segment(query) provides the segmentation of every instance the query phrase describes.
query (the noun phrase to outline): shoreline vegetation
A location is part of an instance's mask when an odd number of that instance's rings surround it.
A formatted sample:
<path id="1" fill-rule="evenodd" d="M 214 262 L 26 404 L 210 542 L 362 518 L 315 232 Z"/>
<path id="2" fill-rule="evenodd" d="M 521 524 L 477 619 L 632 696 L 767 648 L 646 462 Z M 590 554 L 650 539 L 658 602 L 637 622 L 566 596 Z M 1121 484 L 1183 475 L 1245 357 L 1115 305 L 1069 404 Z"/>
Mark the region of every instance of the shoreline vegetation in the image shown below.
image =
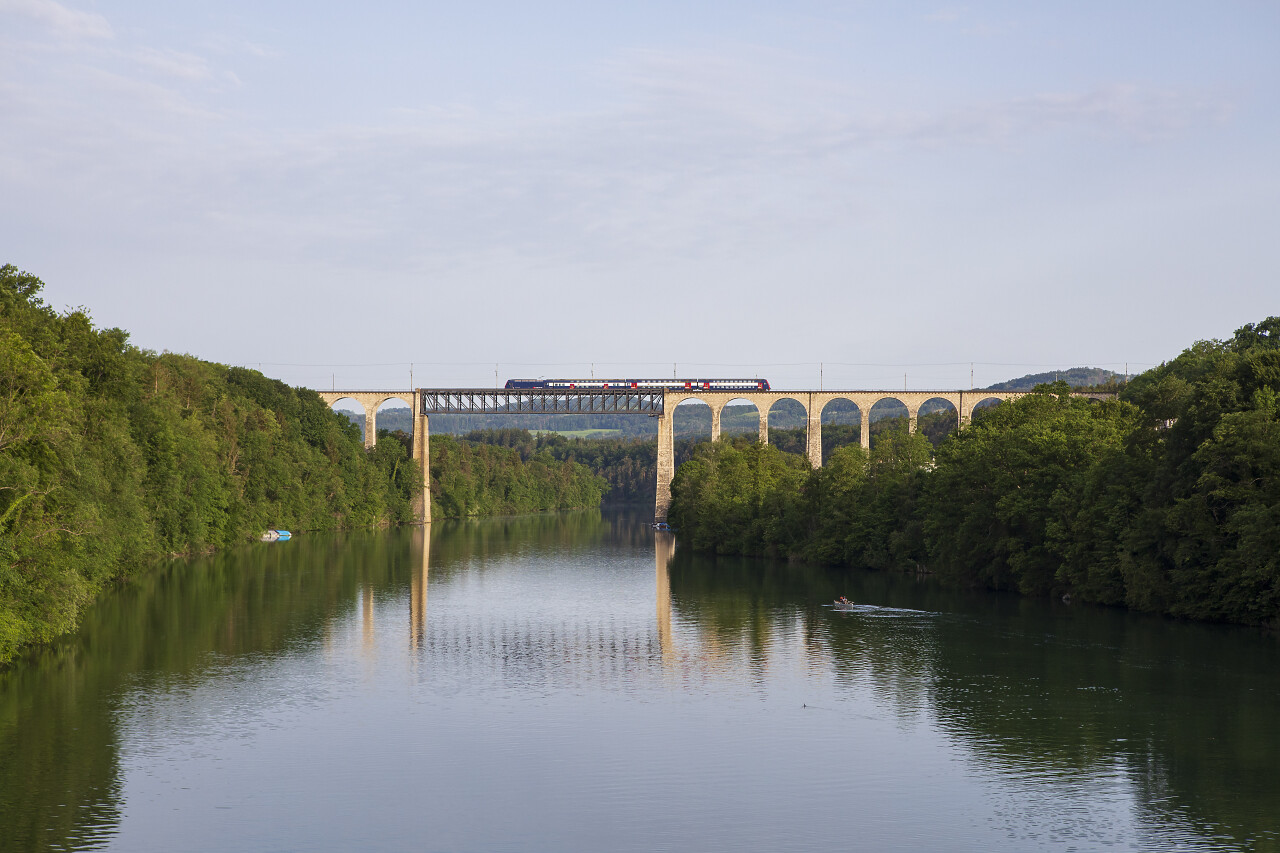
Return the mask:
<path id="1" fill-rule="evenodd" d="M 884 434 L 868 454 L 856 445 L 838 448 L 823 467 L 812 471 L 804 458 L 739 437 L 701 446 L 676 473 L 669 519 L 685 547 L 708 553 L 785 557 L 884 570 L 929 571 L 952 583 L 1105 604 L 1188 619 L 1280 627 L 1280 317 L 1241 327 L 1229 341 L 1200 341 L 1169 362 L 1130 379 L 1114 402 L 1072 398 L 1066 381 L 1042 385 L 1032 394 L 979 413 L 972 424 L 934 446 L 926 436 L 900 429 Z"/>
<path id="2" fill-rule="evenodd" d="M 82 612 L 106 585 L 128 580 L 161 558 L 207 552 L 256 538 L 268 527 L 307 531 L 378 526 L 413 522 L 412 497 L 421 493 L 421 472 L 410 458 L 408 436 L 390 434 L 366 452 L 359 429 L 307 389 L 293 388 L 253 370 L 211 363 L 188 355 L 150 352 L 130 345 L 125 330 L 95 328 L 86 309 L 58 313 L 41 301 L 42 281 L 8 264 L 0 268 L 0 666 L 11 660 L 23 647 L 49 641 L 76 628 Z M 542 457 L 526 463 L 515 451 L 436 438 L 431 467 L 433 511 L 439 518 L 598 506 L 606 484 L 581 465 Z"/>
<path id="3" fill-rule="evenodd" d="M 810 470 L 802 427 L 770 428 L 770 444 L 760 446 L 747 412 L 715 445 L 690 434 L 678 440 L 670 522 L 681 531 L 681 546 L 704 552 L 790 558 L 879 570 L 929 571 L 954 584 L 1059 596 L 1200 620 L 1279 626 L 1280 617 L 1280 317 L 1240 328 L 1231 340 L 1198 342 L 1174 360 L 1121 384 L 1118 402 L 1072 399 L 1066 380 L 1038 386 L 1036 393 L 975 413 L 974 422 L 957 434 L 952 410 L 921 412 L 918 433 L 908 435 L 905 418 L 871 414 L 871 451 L 862 450 L 854 423 L 824 424 L 824 466 Z M 269 527 L 311 531 L 409 523 L 422 484 L 407 432 L 381 430 L 375 448 L 365 451 L 359 426 L 306 389 L 292 388 L 252 370 L 133 347 L 122 329 L 96 329 L 84 308 L 59 314 L 42 302 L 39 278 L 0 266 L 0 662 L 76 628 L 82 611 L 106 585 L 133 577 L 160 558 L 207 552 L 254 539 Z M 652 504 L 656 474 L 656 443 L 643 436 L 588 438 L 489 427 L 460 435 L 432 434 L 430 475 L 433 518 L 445 519 L 594 507 L 603 502 Z M 1086 378 L 1117 384 L 1104 370 Z"/>

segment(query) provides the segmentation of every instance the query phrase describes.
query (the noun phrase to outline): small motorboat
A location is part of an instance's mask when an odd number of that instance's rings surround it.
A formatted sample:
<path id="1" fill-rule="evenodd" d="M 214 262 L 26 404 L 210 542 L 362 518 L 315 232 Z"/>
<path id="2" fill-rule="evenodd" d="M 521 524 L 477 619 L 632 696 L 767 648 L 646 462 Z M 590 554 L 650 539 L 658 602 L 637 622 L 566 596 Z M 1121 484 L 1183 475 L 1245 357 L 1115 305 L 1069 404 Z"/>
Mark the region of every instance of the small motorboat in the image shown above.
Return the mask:
<path id="1" fill-rule="evenodd" d="M 842 596 L 833 601 L 833 609 L 840 610 L 853 610 L 857 606 L 856 603 Z"/>
<path id="2" fill-rule="evenodd" d="M 291 538 L 291 533 L 286 530 L 269 529 L 259 539 L 264 542 L 287 541 Z"/>

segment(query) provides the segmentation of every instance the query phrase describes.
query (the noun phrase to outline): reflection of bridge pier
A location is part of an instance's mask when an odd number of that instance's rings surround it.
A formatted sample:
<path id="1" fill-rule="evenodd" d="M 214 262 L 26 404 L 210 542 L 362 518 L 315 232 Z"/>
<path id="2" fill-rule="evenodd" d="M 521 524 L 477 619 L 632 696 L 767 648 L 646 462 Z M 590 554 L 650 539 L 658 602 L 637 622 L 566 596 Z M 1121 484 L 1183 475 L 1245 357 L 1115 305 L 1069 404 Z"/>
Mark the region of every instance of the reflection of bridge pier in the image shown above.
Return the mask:
<path id="1" fill-rule="evenodd" d="M 664 531 L 655 531 L 656 603 L 657 629 L 663 664 L 673 663 L 675 656 L 671 619 L 671 600 L 669 564 L 674 551 L 675 539 L 671 533 Z"/>
<path id="2" fill-rule="evenodd" d="M 415 650 L 422 646 L 425 636 L 430 554 L 431 525 L 425 525 L 414 529 L 411 554 L 416 551 L 419 557 L 412 570 L 410 588 L 410 648 Z"/>
<path id="3" fill-rule="evenodd" d="M 374 620 L 374 595 L 372 583 L 366 580 L 361 589 L 362 609 L 362 649 L 366 656 L 372 657 L 376 644 L 376 634 Z"/>

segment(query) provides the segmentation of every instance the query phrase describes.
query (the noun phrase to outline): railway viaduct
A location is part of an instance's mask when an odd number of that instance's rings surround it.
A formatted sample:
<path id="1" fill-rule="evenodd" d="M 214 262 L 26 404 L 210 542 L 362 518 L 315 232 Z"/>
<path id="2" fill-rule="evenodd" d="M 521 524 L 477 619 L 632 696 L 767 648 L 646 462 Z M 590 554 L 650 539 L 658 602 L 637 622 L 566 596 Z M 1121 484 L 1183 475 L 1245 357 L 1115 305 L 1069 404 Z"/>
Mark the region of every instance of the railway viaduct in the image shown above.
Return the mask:
<path id="1" fill-rule="evenodd" d="M 418 389 L 409 391 L 338 391 L 316 392 L 330 406 L 343 399 L 352 399 L 363 407 L 366 416 L 365 447 L 371 449 L 376 441 L 376 413 L 379 406 L 391 399 L 403 401 L 414 412 L 412 457 L 420 463 L 424 478 L 423 493 L 414 504 L 422 523 L 430 522 L 428 415 L 433 414 L 646 414 L 658 418 L 658 438 L 655 519 L 665 521 L 671 500 L 670 486 L 675 474 L 673 418 L 677 407 L 688 400 L 707 404 L 712 416 L 711 441 L 719 440 L 721 413 L 730 402 L 750 402 L 759 410 L 759 441 L 767 444 L 770 408 L 780 400 L 795 400 L 806 412 L 806 455 L 814 468 L 822 466 L 822 414 L 828 404 L 836 400 L 855 403 L 860 413 L 862 448 L 870 449 L 870 412 L 880 401 L 893 401 L 907 408 L 909 430 L 914 433 L 920 408 L 928 401 L 939 400 L 949 403 L 957 415 L 957 428 L 963 429 L 980 403 L 1015 399 L 1031 392 L 965 391 L 782 391 L 750 392 L 698 390 L 641 392 L 625 389 L 599 390 Z M 1114 398 L 1114 392 L 1076 392 L 1074 396 L 1096 399 Z"/>

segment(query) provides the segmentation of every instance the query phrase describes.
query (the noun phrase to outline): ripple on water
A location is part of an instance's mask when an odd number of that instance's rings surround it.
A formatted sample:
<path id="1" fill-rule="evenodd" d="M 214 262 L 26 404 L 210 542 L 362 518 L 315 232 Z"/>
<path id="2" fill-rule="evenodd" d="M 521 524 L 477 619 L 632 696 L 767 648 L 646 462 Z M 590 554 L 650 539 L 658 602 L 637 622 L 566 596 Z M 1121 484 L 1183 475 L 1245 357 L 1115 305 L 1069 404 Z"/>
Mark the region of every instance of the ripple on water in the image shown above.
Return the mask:
<path id="1" fill-rule="evenodd" d="M 1275 843 L 1274 783 L 1222 757 L 1276 752 L 1275 733 L 1249 721 L 1275 719 L 1277 657 L 1256 645 L 1245 655 L 1220 637 L 1153 631 L 1121 614 L 1036 612 L 1033 605 L 943 596 L 907 579 L 854 575 L 840 580 L 862 603 L 845 612 L 822 607 L 835 583 L 824 569 L 707 561 L 668 568 L 643 537 L 587 537 L 580 548 L 547 520 L 552 535 L 516 525 L 489 539 L 482 524 L 434 534 L 431 566 L 396 532 L 279 552 L 270 574 L 227 563 L 205 576 L 196 562 L 91 637 L 97 649 L 137 648 L 119 671 L 83 677 L 52 668 L 24 691 L 39 713 L 0 715 L 22 721 L 23 742 L 0 730 L 6 755 L 59 755 L 61 760 L 26 778 L 59 795 L 40 814 L 82 813 L 60 837 L 64 848 L 129 850 L 734 850 L 1243 850 Z M 70 767 L 83 749 L 56 751 L 70 732 L 100 727 L 101 762 Z M 156 625 L 168 611 L 185 613 L 184 631 L 136 632 L 138 607 Z M 1205 696 L 1231 695 L 1235 727 L 1222 725 Z M 38 811 L 38 799 L 20 799 L 11 773 L 2 802 Z M 83 696 L 96 688 L 106 715 L 95 719 Z M 1216 644 L 1213 666 L 1185 664 L 1191 657 Z"/>

